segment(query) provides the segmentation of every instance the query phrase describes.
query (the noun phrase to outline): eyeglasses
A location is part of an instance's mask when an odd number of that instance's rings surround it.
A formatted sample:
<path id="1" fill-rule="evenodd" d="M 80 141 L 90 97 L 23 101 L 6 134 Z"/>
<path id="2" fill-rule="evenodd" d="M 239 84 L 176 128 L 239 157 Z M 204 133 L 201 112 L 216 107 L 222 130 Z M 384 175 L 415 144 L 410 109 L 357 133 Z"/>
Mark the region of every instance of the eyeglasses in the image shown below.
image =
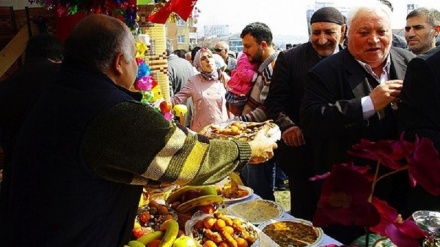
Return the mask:
<path id="1" fill-rule="evenodd" d="M 220 51 L 225 50 L 220 48 L 215 48 L 214 51 L 218 52 L 222 52 Z"/>

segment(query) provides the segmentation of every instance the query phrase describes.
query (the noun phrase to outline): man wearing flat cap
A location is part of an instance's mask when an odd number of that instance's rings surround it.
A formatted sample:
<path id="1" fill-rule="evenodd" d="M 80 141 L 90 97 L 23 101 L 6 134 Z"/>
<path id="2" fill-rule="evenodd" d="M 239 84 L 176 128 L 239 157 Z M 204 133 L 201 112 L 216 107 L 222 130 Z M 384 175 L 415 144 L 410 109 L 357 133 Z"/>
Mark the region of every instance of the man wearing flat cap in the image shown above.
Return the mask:
<path id="1" fill-rule="evenodd" d="M 296 217 L 311 220 L 316 208 L 318 196 L 313 188 L 314 184 L 307 179 L 313 175 L 311 146 L 306 144 L 305 137 L 302 132 L 302 126 L 300 122 L 300 104 L 303 94 L 306 73 L 315 65 L 325 58 L 341 50 L 340 42 L 343 38 L 346 26 L 344 16 L 336 9 L 332 7 L 325 7 L 316 11 L 312 16 L 310 23 L 312 31 L 308 42 L 280 53 L 273 73 L 272 81 L 265 105 L 268 118 L 273 119 L 280 127 L 282 131 L 282 140 L 278 145 L 279 157 L 278 162 L 289 177 L 289 184 L 291 195 L 291 212 Z"/>
<path id="2" fill-rule="evenodd" d="M 355 144 L 359 143 L 361 139 L 368 139 L 374 141 L 385 139 L 398 139 L 397 126 L 397 110 L 400 93 L 407 65 L 414 55 L 404 49 L 392 47 L 391 11 L 388 7 L 377 1 L 363 3 L 351 9 L 347 16 L 348 38 L 348 47 L 318 64 L 309 71 L 304 86 L 304 96 L 301 106 L 301 117 L 304 134 L 312 146 L 315 172 L 319 175 L 329 171 L 334 164 L 352 161 L 353 157 L 349 156 L 347 152 Z M 398 210 L 400 201 L 393 201 L 396 197 L 392 189 L 396 181 L 384 179 L 376 188 L 374 195 L 389 202 Z M 344 243 L 349 244 L 354 235 L 348 234 L 342 230 L 340 236 L 330 235 Z"/>

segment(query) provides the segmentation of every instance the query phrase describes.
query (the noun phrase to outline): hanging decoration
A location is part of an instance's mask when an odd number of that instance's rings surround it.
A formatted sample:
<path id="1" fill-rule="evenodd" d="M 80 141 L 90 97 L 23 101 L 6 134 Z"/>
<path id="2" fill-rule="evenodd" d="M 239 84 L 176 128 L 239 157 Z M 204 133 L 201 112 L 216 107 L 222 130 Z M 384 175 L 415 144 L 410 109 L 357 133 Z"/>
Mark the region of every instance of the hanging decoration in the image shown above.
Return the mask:
<path id="1" fill-rule="evenodd" d="M 185 21 L 187 21 L 190 16 L 197 1 L 198 0 L 169 0 L 166 4 L 161 7 L 154 13 L 147 18 L 150 22 L 163 24 L 166 23 L 166 22 L 168 18 L 173 12 L 179 16 L 179 17 Z"/>
<path id="2" fill-rule="evenodd" d="M 54 9 L 58 17 L 61 17 L 70 15 L 74 15 L 80 12 L 90 14 L 88 13 L 99 14 L 104 14 L 115 17 L 125 22 L 132 30 L 136 28 L 136 23 L 138 19 L 137 13 L 136 0 L 28 0 L 28 2 L 32 4 L 35 3 L 43 6 L 48 9 Z"/>
<path id="3" fill-rule="evenodd" d="M 165 100 L 164 96 L 162 93 L 161 86 L 156 79 L 157 75 L 153 74 L 152 70 L 145 60 L 147 52 L 152 45 L 150 42 L 150 37 L 146 34 L 140 34 L 135 36 L 136 42 L 136 59 L 138 66 L 138 70 L 137 79 L 134 85 L 134 88 L 142 93 L 142 97 L 141 102 L 149 105 L 155 109 L 158 112 L 162 113 L 166 120 L 172 120 L 173 116 L 171 110 L 171 103 Z"/>

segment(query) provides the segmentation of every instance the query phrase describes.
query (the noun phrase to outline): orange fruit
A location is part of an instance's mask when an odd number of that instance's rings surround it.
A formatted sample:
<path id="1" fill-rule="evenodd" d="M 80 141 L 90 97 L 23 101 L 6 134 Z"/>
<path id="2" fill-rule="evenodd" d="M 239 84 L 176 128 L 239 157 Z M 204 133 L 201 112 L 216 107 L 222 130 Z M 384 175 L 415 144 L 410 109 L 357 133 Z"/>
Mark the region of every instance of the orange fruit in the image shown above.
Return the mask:
<path id="1" fill-rule="evenodd" d="M 217 244 L 210 240 L 207 240 L 203 245 L 203 247 L 217 247 Z"/>
<path id="2" fill-rule="evenodd" d="M 203 219 L 203 220 L 205 228 L 209 229 L 213 229 L 212 228 L 215 224 L 217 220 L 217 219 L 211 216 L 209 216 Z"/>
<path id="3" fill-rule="evenodd" d="M 228 234 L 233 235 L 234 233 L 235 232 L 233 227 L 229 226 L 226 226 L 222 229 L 225 230 Z"/>
<path id="4" fill-rule="evenodd" d="M 237 247 L 247 247 L 249 246 L 248 242 L 244 239 L 239 237 L 234 240 L 237 242 Z"/>
<path id="5" fill-rule="evenodd" d="M 226 225 L 225 221 L 222 219 L 217 219 L 217 221 L 215 223 L 214 227 L 217 231 L 221 231 Z"/>
<path id="6" fill-rule="evenodd" d="M 222 242 L 217 246 L 222 247 L 230 247 L 230 245 L 229 244 L 225 242 Z"/>

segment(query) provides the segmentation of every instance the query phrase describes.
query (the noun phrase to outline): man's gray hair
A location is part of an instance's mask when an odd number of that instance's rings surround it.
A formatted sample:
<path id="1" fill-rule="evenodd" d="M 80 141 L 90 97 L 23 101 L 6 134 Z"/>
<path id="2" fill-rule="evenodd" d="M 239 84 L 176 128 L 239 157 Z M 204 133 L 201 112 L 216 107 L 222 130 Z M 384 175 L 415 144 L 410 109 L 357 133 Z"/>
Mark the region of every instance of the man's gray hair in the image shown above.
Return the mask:
<path id="1" fill-rule="evenodd" d="M 353 7 L 347 14 L 347 23 L 346 21 L 348 32 L 350 32 L 350 28 L 353 20 L 359 12 L 363 10 L 367 10 L 379 13 L 382 12 L 387 18 L 391 27 L 391 17 L 392 13 L 389 7 L 382 3 L 378 1 L 374 1 L 370 2 L 371 1 L 366 1 L 362 3 Z"/>
<path id="2" fill-rule="evenodd" d="M 72 61 L 94 67 L 101 71 L 104 71 L 109 69 L 114 58 L 117 53 L 123 53 L 125 62 L 130 63 L 134 58 L 134 37 L 128 28 L 125 23 L 116 18 L 105 15 L 97 15 L 88 16 L 81 20 L 76 26 L 68 38 L 65 45 L 65 61 Z"/>
<path id="3" fill-rule="evenodd" d="M 440 13 L 438 10 L 431 8 L 432 9 L 425 8 L 421 7 L 423 8 L 418 8 L 412 11 L 407 15 L 406 19 L 408 19 L 414 17 L 426 17 L 426 18 L 431 26 L 436 27 L 436 26 L 440 26 Z"/>

